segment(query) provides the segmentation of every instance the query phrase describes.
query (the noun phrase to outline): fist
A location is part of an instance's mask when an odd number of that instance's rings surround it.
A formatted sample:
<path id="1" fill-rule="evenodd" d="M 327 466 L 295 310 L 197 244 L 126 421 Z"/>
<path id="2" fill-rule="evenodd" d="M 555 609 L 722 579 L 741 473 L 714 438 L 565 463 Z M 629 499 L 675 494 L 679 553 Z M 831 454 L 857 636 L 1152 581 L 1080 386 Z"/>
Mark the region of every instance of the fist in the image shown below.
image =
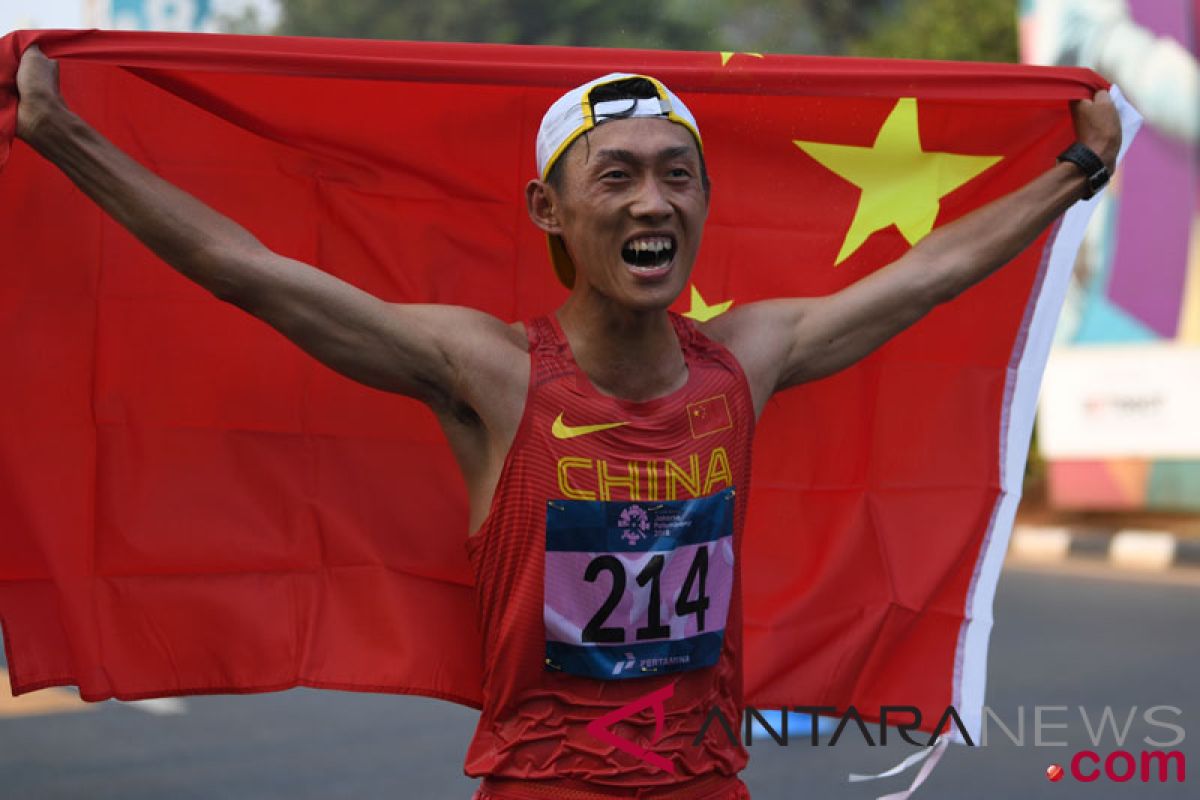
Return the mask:
<path id="1" fill-rule="evenodd" d="M 19 101 L 17 111 L 17 136 L 28 141 L 33 135 L 38 125 L 45 116 L 63 105 L 58 83 L 58 64 L 44 55 L 36 45 L 32 45 L 23 53 L 16 76 L 16 84 Z"/>
<path id="2" fill-rule="evenodd" d="M 1121 142 L 1121 129 L 1119 115 L 1107 90 L 1098 90 L 1091 100 L 1079 100 L 1072 103 L 1072 113 L 1077 141 L 1089 148 L 1099 156 L 1111 173 L 1114 169 Z"/>

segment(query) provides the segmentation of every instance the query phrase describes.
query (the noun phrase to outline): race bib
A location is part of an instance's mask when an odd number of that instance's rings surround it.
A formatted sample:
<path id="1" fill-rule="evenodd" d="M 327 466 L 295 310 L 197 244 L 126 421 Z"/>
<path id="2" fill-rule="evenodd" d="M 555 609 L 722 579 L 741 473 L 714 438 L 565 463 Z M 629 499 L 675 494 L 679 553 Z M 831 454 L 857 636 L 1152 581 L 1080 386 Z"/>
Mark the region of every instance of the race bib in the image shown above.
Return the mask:
<path id="1" fill-rule="evenodd" d="M 547 509 L 544 597 L 547 669 L 598 679 L 624 679 L 696 669 L 715 665 L 720 656 L 733 581 L 733 487 L 707 497 L 678 501 L 629 501 L 550 500 Z"/>

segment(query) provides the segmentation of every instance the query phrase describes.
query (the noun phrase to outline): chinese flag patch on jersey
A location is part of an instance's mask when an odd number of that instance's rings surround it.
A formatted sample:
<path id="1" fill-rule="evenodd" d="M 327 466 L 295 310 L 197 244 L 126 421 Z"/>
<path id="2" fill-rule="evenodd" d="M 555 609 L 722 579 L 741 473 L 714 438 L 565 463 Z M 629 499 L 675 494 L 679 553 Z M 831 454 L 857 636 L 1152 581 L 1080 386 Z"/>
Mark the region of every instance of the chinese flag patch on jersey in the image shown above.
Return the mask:
<path id="1" fill-rule="evenodd" d="M 699 438 L 728 429 L 732 427 L 732 421 L 726 397 L 722 394 L 694 403 L 689 403 L 686 408 L 693 438 Z"/>

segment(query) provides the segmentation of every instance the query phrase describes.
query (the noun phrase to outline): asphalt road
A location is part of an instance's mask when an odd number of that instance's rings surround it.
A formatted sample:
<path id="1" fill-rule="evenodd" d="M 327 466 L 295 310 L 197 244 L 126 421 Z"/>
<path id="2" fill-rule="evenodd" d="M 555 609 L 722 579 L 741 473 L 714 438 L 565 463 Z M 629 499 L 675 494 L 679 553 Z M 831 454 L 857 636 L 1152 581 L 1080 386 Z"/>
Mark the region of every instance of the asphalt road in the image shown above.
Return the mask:
<path id="1" fill-rule="evenodd" d="M 1179 798 L 1200 796 L 1200 578 L 1175 574 L 1131 580 L 1090 568 L 1041 572 L 1008 570 L 999 586 L 987 705 L 1014 732 L 1022 707 L 1026 716 L 1025 745 L 1017 747 L 995 727 L 987 747 L 952 746 L 917 798 Z M 477 715 L 468 709 L 418 698 L 298 690 L 270 695 L 187 698 L 173 705 L 76 704 L 66 694 L 50 695 L 37 713 L 21 712 L 16 704 L 0 700 L 0 798 L 124 798 L 431 798 L 469 798 L 476 783 L 462 775 L 462 758 Z M 743 775 L 756 800 L 803 798 L 870 798 L 906 787 L 913 773 L 867 784 L 847 784 L 848 773 L 880 773 L 912 751 L 900 747 L 870 748 L 849 734 L 834 748 L 794 742 L 786 747 L 756 739 L 750 767 Z M 1139 759 L 1144 738 L 1170 739 L 1173 731 L 1146 723 L 1143 714 L 1152 705 L 1180 708 L 1181 718 L 1160 710 L 1154 718 L 1181 726 L 1187 736 L 1179 746 L 1194 773 L 1185 783 L 1112 782 L 1101 767 L 1096 782 L 1080 783 L 1069 774 L 1059 783 L 1048 782 L 1044 770 L 1053 762 L 1067 767 L 1075 752 L 1094 749 L 1102 759 L 1120 749 Z M 1110 730 L 1097 748 L 1089 740 L 1088 722 L 1094 724 L 1108 705 L 1121 725 L 1134 708 L 1128 739 L 1118 747 Z M 1044 741 L 1066 741 L 1066 746 L 1034 746 L 1034 707 L 1043 705 Z"/>

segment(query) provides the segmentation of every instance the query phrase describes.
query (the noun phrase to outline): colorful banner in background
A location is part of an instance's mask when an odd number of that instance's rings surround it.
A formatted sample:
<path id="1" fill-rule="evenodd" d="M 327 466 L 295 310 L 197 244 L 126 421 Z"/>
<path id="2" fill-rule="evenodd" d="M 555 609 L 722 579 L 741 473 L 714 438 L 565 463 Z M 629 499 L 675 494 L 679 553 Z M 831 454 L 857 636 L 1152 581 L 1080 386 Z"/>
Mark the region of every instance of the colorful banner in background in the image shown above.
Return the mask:
<path id="1" fill-rule="evenodd" d="M 104 29 L 188 32 L 216 32 L 216 20 L 213 0 L 82 0 L 84 9 L 84 25 Z"/>
<path id="2" fill-rule="evenodd" d="M 1146 118 L 1146 127 L 1129 153 L 1124 171 L 1092 221 L 1069 292 L 1050 369 L 1057 365 L 1080 380 L 1073 383 L 1047 375 L 1043 405 L 1038 437 L 1047 465 L 1049 502 L 1059 508 L 1106 510 L 1200 510 L 1200 450 L 1181 428 L 1176 442 L 1155 451 L 1152 438 L 1136 453 L 1116 444 L 1105 454 L 1104 443 L 1127 440 L 1154 423 L 1163 409 L 1185 405 L 1190 392 L 1186 372 L 1200 368 L 1200 131 L 1200 89 L 1196 57 L 1200 40 L 1200 0 L 1025 0 L 1022 4 L 1022 60 L 1034 63 L 1088 66 L 1123 87 Z M 1087 350 L 1098 345 L 1110 354 L 1109 368 L 1142 374 L 1143 382 L 1110 381 L 1105 373 L 1087 377 L 1087 369 L 1103 369 L 1104 359 Z M 1133 363 L 1153 348 L 1173 351 Z M 1187 424 L 1200 430 L 1196 408 Z M 1127 354 L 1119 352 L 1120 345 L 1137 346 Z"/>

